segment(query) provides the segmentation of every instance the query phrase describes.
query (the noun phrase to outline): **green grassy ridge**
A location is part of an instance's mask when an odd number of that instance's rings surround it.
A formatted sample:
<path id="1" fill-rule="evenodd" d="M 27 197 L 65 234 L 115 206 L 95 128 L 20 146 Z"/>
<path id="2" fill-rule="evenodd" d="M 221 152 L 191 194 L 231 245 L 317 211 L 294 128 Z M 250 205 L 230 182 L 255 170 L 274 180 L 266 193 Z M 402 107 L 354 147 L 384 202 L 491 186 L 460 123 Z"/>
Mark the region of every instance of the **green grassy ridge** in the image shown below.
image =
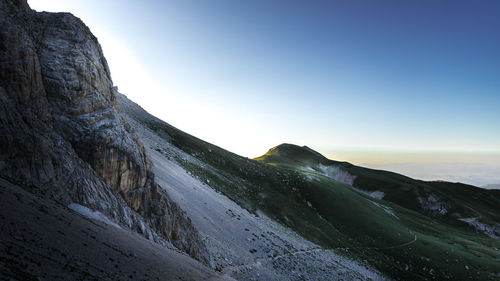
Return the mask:
<path id="1" fill-rule="evenodd" d="M 365 191 L 380 191 L 385 193 L 384 200 L 393 202 L 406 208 L 414 210 L 423 214 L 435 217 L 449 219 L 454 225 L 457 217 L 478 217 L 478 212 L 481 213 L 481 220 L 486 223 L 500 222 L 500 192 L 493 190 L 488 190 L 464 184 L 439 181 L 428 181 L 416 180 L 406 176 L 392 172 L 361 167 L 345 162 L 340 162 L 328 159 L 317 152 L 312 153 L 310 148 L 287 144 L 282 144 L 271 149 L 264 155 L 254 159 L 262 162 L 287 168 L 304 170 L 307 166 L 321 173 L 320 165 L 334 165 L 356 177 L 353 185 Z M 418 199 L 425 198 L 431 195 L 442 202 L 447 210 L 447 214 L 441 214 L 437 211 L 424 209 Z"/>
<path id="2" fill-rule="evenodd" d="M 500 257 L 494 248 L 500 248 L 497 241 L 465 229 L 444 224 L 438 221 L 392 203 L 374 199 L 359 193 L 346 185 L 314 173 L 293 161 L 286 165 L 274 166 L 244 158 L 187 134 L 144 112 L 139 111 L 124 110 L 130 116 L 149 128 L 181 150 L 194 157 L 197 161 L 188 161 L 180 157 L 176 159 L 184 168 L 203 181 L 209 180 L 211 186 L 251 212 L 261 211 L 271 218 L 291 228 L 304 237 L 324 247 L 337 249 L 348 256 L 368 263 L 396 280 L 431 280 L 435 278 L 439 280 L 495 280 L 489 273 L 500 272 L 500 268 L 497 261 Z M 411 241 L 416 234 L 419 240 L 407 246 L 396 248 L 388 248 Z M 390 207 L 398 218 L 389 214 L 374 203 Z M 449 262 L 450 258 L 454 258 L 455 263 Z"/>

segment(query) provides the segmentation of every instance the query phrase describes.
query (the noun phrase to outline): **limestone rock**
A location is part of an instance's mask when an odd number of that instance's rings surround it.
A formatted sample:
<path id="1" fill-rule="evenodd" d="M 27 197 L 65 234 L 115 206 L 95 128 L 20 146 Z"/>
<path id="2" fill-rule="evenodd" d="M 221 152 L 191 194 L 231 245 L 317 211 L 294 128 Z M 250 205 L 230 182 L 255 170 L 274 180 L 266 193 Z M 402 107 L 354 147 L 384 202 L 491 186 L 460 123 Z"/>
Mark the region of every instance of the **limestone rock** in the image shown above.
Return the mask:
<path id="1" fill-rule="evenodd" d="M 184 213 L 155 182 L 145 150 L 126 120 L 120 115 L 116 100 L 117 91 L 113 86 L 109 69 L 98 41 L 81 20 L 68 13 L 39 13 L 32 11 L 25 0 L 0 0 L 0 175 L 16 180 L 26 186 L 32 186 L 32 191 L 68 204 L 74 202 L 96 209 L 125 225 L 157 241 L 167 240 L 200 260 L 207 262 L 209 257 L 198 233 Z"/>

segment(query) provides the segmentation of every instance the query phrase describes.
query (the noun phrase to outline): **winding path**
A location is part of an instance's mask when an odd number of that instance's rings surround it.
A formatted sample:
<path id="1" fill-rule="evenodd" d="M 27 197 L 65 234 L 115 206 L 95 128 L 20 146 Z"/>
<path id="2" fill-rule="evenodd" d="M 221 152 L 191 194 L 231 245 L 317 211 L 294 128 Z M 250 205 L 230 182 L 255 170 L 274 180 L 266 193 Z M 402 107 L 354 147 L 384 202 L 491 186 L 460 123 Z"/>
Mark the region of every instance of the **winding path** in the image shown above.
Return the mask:
<path id="1" fill-rule="evenodd" d="M 314 252 L 326 251 L 331 250 L 340 250 L 363 249 L 372 249 L 379 250 L 400 248 L 408 246 L 416 242 L 418 239 L 416 234 L 412 233 L 415 237 L 410 241 L 404 243 L 391 246 L 387 247 L 341 247 L 325 249 L 323 248 L 313 248 L 305 250 L 301 250 L 293 252 L 286 253 L 279 255 L 271 257 L 266 257 L 258 258 L 251 262 L 245 264 L 230 266 L 226 267 L 222 272 L 226 275 L 229 275 L 242 269 L 247 268 L 257 267 L 261 265 L 263 261 L 272 261 L 287 257 L 299 255 Z"/>

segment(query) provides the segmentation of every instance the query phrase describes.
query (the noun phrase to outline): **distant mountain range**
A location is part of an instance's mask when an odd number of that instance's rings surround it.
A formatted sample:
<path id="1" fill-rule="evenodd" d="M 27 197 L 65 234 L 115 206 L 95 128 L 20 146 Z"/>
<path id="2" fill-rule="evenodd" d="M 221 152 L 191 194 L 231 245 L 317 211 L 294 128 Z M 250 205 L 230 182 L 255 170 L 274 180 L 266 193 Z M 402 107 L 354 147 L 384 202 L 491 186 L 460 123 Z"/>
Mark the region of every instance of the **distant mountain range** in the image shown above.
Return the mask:
<path id="1" fill-rule="evenodd" d="M 482 186 L 482 188 L 489 189 L 500 189 L 500 184 L 490 184 Z"/>
<path id="2" fill-rule="evenodd" d="M 7 280 L 498 280 L 500 276 L 500 190 L 489 190 L 458 183 L 418 180 L 388 171 L 370 169 L 328 159 L 307 146 L 280 144 L 254 160 L 242 157 L 190 135 L 153 116 L 118 91 L 112 82 L 110 72 L 98 41 L 82 21 L 68 13 L 36 13 L 22 0 L 0 0 L 0 243 L 0 276 Z"/>

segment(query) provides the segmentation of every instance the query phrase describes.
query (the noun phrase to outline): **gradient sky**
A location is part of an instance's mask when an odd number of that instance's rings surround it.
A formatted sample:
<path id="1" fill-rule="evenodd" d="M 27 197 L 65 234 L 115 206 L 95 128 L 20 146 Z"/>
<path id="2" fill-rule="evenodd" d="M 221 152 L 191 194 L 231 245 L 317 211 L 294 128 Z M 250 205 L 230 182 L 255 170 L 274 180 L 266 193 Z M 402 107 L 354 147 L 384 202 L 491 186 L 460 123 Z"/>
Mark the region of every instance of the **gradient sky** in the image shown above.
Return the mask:
<path id="1" fill-rule="evenodd" d="M 39 11 L 69 11 L 82 19 L 99 39 L 111 69 L 112 77 L 120 91 L 158 117 L 187 132 L 243 156 L 254 157 L 263 154 L 271 147 L 284 142 L 306 145 L 333 159 L 342 160 L 377 168 L 386 168 L 424 179 L 442 179 L 462 181 L 478 185 L 500 182 L 500 1 L 272 1 L 194 1 L 28 0 L 31 7 Z"/>

